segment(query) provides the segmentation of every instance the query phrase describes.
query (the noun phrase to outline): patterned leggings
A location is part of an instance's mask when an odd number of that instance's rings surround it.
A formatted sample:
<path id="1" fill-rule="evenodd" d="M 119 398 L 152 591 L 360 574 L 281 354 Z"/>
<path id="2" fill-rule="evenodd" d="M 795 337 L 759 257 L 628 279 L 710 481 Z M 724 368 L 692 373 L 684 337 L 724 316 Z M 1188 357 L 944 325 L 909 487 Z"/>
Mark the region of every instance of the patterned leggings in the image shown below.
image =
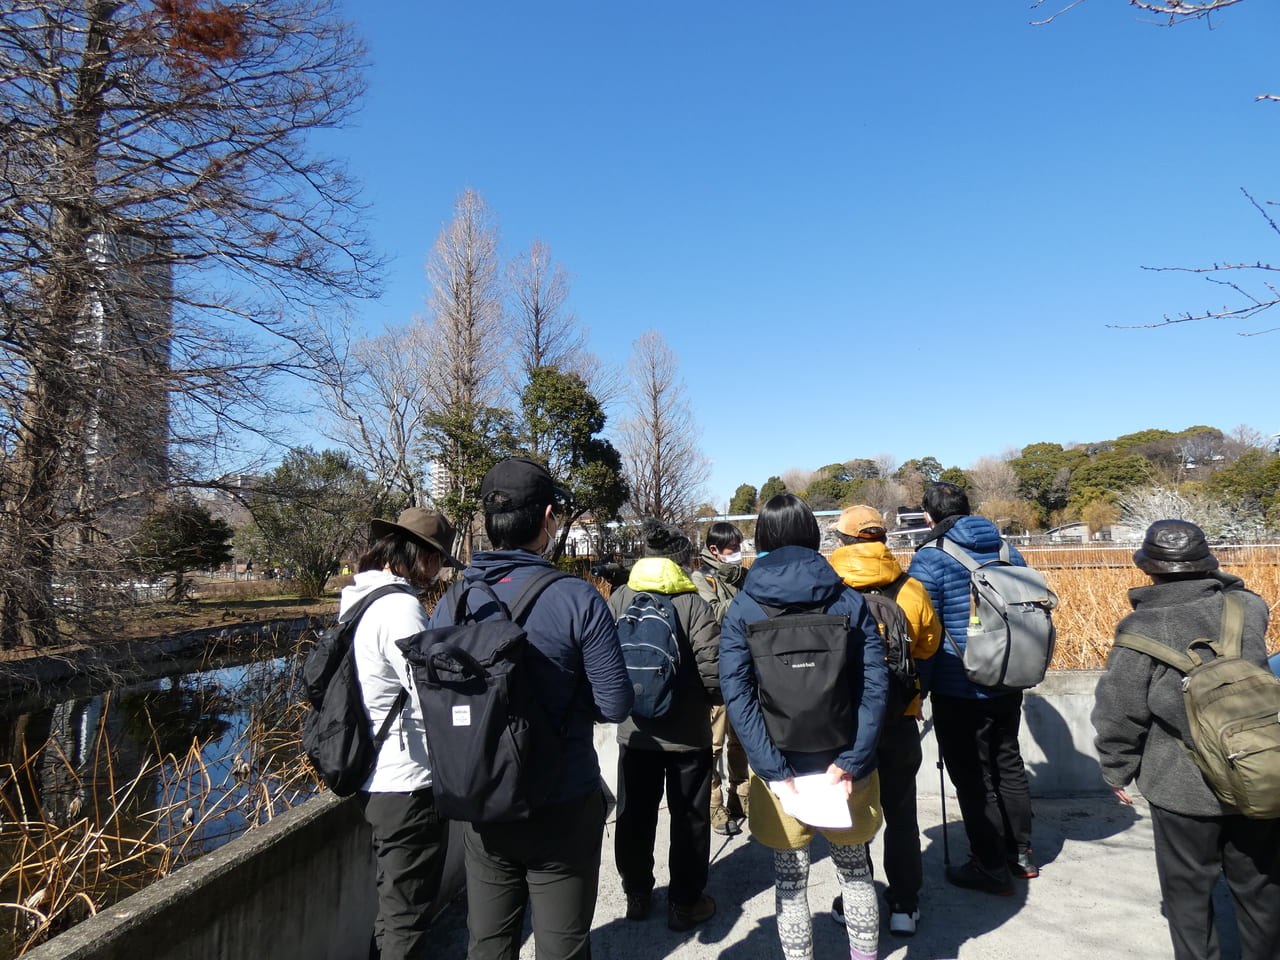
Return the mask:
<path id="1" fill-rule="evenodd" d="M 843 846 L 832 844 L 830 850 L 843 898 L 851 960 L 876 960 L 879 934 L 879 911 L 866 844 Z M 808 846 L 796 850 L 774 850 L 775 888 L 778 931 L 785 960 L 813 960 L 812 918 L 808 902 L 807 889 L 810 859 Z"/>

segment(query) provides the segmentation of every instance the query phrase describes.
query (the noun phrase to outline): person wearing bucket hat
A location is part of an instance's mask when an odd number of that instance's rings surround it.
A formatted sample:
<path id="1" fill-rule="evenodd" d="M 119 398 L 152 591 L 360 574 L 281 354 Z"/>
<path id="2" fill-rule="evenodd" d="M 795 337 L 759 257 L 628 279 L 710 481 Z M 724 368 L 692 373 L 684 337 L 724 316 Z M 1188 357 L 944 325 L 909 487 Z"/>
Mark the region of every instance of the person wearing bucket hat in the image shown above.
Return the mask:
<path id="1" fill-rule="evenodd" d="M 1113 646 L 1096 690 L 1092 721 L 1103 778 L 1123 803 L 1133 803 L 1125 787 L 1135 779 L 1151 810 L 1156 866 L 1176 960 L 1209 960 L 1220 955 L 1212 895 L 1220 875 L 1224 874 L 1234 902 L 1243 960 L 1274 960 L 1280 950 L 1280 819 L 1248 819 L 1218 799 L 1185 746 L 1193 741 L 1182 692 L 1183 674 L 1146 654 L 1117 644 Z M 1269 611 L 1267 601 L 1247 589 L 1240 577 L 1222 572 L 1201 528 L 1185 520 L 1166 519 L 1152 523 L 1133 559 L 1136 566 L 1151 577 L 1152 583 L 1128 591 L 1133 611 L 1119 623 L 1116 633 L 1140 633 L 1181 653 L 1196 639 L 1219 637 L 1226 594 L 1237 593 L 1244 601 L 1245 612 L 1241 656 L 1260 666 L 1266 663 L 1265 640 Z"/>
<path id="2" fill-rule="evenodd" d="M 560 765 L 557 790 L 522 821 L 464 825 L 463 840 L 466 871 L 470 960 L 497 960 L 518 955 L 524 912 L 529 909 L 537 955 L 553 959 L 590 956 L 590 933 L 596 902 L 606 806 L 593 738 L 593 721 L 618 723 L 630 714 L 634 695 L 618 641 L 616 625 L 599 591 L 580 577 L 566 576 L 550 581 L 537 596 L 523 621 L 530 648 L 526 669 L 531 690 L 562 733 L 555 754 L 536 758 L 542 765 Z M 525 456 L 499 461 L 483 478 L 480 489 L 486 535 L 493 549 L 475 552 L 463 578 L 484 580 L 504 604 L 511 604 L 528 580 L 551 567 L 544 555 L 557 537 L 559 506 L 570 498 L 544 466 Z M 430 621 L 432 629 L 452 626 L 454 613 L 451 603 L 438 603 Z"/>
<path id="3" fill-rule="evenodd" d="M 432 775 L 421 706 L 406 663 L 395 641 L 427 628 L 428 619 L 415 591 L 430 585 L 444 566 L 461 567 L 451 552 L 455 534 L 454 526 L 441 514 L 411 506 L 392 521 L 373 519 L 370 525 L 371 543 L 357 561 L 353 583 L 341 590 L 339 618 L 376 591 L 391 589 L 368 604 L 356 627 L 352 645 L 357 674 L 372 733 L 380 729 L 390 713 L 397 712 L 378 751 L 374 769 L 357 796 L 371 830 L 377 870 L 378 911 L 374 929 L 375 942 L 384 960 L 425 956 L 427 928 L 443 874 L 448 824 L 435 811 L 432 795 Z"/>

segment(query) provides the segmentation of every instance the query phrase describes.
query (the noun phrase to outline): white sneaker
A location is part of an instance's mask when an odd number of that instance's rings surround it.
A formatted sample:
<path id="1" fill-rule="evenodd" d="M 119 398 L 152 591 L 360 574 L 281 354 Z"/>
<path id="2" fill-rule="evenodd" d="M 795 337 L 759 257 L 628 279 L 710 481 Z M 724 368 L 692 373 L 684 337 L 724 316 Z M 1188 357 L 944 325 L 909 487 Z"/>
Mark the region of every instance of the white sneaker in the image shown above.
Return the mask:
<path id="1" fill-rule="evenodd" d="M 890 914 L 889 925 L 890 932 L 895 935 L 905 937 L 915 935 L 921 911 L 917 908 L 910 912 L 894 912 Z"/>

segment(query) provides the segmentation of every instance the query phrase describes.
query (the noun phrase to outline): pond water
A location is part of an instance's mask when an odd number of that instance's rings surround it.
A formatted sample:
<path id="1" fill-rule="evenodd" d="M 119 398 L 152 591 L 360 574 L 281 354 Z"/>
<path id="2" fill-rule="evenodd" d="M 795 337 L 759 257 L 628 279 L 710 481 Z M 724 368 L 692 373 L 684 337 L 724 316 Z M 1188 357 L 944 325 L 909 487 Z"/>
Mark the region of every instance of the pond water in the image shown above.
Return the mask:
<path id="1" fill-rule="evenodd" d="M 314 792 L 314 781 L 301 758 L 297 733 L 302 713 L 295 656 L 260 662 L 198 671 L 119 688 L 98 695 L 69 699 L 32 712 L 0 717 L 0 938 L 0 957 L 15 956 L 27 941 L 38 940 L 84 917 L 89 899 L 98 910 L 298 803 Z"/>

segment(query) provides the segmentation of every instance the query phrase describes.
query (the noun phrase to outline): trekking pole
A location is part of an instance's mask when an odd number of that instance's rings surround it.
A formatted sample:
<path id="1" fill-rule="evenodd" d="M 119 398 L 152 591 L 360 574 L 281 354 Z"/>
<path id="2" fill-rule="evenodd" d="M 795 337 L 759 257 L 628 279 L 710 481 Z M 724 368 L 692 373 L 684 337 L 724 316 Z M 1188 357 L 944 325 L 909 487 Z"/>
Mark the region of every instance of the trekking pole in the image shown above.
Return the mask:
<path id="1" fill-rule="evenodd" d="M 949 868 L 951 864 L 950 856 L 948 826 L 946 810 L 946 791 L 943 772 L 944 768 L 943 754 L 937 731 L 937 724 L 936 717 L 931 714 L 930 721 L 933 728 L 937 758 L 936 764 L 939 774 L 939 788 L 942 818 L 942 833 L 944 853 L 944 867 Z"/>
<path id="2" fill-rule="evenodd" d="M 939 773 L 940 793 L 942 817 L 942 833 L 944 852 L 944 866 L 949 868 L 951 864 L 950 858 L 948 828 L 945 797 L 945 786 L 943 774 L 944 765 L 940 755 L 936 763 Z"/>

